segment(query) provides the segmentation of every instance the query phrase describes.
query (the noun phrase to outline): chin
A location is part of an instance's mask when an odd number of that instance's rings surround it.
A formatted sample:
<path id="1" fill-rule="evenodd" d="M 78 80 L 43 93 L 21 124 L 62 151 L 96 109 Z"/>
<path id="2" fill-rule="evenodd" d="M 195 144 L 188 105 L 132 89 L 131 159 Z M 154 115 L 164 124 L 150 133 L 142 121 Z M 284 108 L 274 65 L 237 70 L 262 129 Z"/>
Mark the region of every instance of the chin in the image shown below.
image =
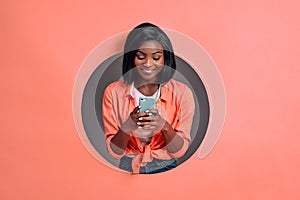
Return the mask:
<path id="1" fill-rule="evenodd" d="M 152 76 L 149 76 L 139 75 L 139 80 L 150 83 L 156 83 L 158 80 L 156 75 Z"/>

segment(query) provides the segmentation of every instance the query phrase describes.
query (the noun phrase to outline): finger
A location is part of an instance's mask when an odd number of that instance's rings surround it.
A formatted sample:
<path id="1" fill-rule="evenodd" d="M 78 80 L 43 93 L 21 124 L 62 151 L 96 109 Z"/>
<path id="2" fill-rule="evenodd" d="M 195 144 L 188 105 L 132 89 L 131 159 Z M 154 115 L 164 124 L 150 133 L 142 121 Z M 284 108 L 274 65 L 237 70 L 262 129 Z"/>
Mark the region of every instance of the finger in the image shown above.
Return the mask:
<path id="1" fill-rule="evenodd" d="M 161 130 L 164 125 L 165 125 L 166 121 L 152 121 L 147 123 L 149 123 L 149 125 L 154 126 L 159 130 Z"/>
<path id="2" fill-rule="evenodd" d="M 153 126 L 157 126 L 159 124 L 157 122 L 151 121 L 147 123 L 149 124 L 147 125 Z"/>
<path id="3" fill-rule="evenodd" d="M 141 113 L 137 113 L 137 117 L 148 117 L 149 115 L 149 113 L 143 112 L 139 112 Z"/>
<path id="4" fill-rule="evenodd" d="M 140 106 L 137 106 L 137 108 L 136 106 L 130 114 L 132 120 L 136 122 L 137 122 L 139 117 L 138 113 L 139 115 L 139 110 Z"/>
<path id="5" fill-rule="evenodd" d="M 148 116 L 143 116 L 145 117 L 140 117 L 139 116 L 138 121 L 143 122 L 147 122 L 152 121 L 152 118 Z"/>
<path id="6" fill-rule="evenodd" d="M 147 125 L 149 125 L 150 122 L 148 121 L 139 121 L 135 123 L 137 124 L 137 125 L 141 127 L 143 127 Z"/>
<path id="7" fill-rule="evenodd" d="M 133 110 L 132 113 L 138 113 L 138 112 L 140 108 L 140 106 L 136 106 Z"/>
<path id="8" fill-rule="evenodd" d="M 151 113 L 155 115 L 159 114 L 158 110 L 156 109 L 153 109 L 149 110 L 149 113 Z"/>

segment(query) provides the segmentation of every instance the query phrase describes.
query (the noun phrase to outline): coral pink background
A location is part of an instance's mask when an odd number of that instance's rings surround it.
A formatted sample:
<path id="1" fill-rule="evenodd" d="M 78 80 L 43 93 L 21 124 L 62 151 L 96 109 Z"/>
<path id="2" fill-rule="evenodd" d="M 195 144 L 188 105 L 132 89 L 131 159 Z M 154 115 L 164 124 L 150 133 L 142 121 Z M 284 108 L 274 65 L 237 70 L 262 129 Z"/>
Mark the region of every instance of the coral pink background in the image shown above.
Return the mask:
<path id="1" fill-rule="evenodd" d="M 237 0 L 209 1 L 145 1 L 73 1 L 69 0 L 55 1 L 27 1 L 5 0 L 0 2 L 0 38 L 1 42 L 0 69 L 1 112 L 0 121 L 0 199 L 50 200 L 55 199 L 89 200 L 110 199 L 189 199 L 300 199 L 300 143 L 300 126 L 299 119 L 300 105 L 299 80 L 300 72 L 299 63 L 300 42 L 299 3 L 295 0 L 263 0 L 241 1 Z M 85 148 L 79 138 L 73 121 L 72 110 L 72 91 L 77 72 L 84 59 L 95 46 L 112 35 L 127 30 L 144 21 L 149 21 L 162 27 L 177 30 L 193 38 L 207 50 L 219 68 L 224 82 L 227 96 L 227 114 L 224 128 L 218 143 L 210 154 L 202 160 L 195 156 L 174 170 L 163 174 L 145 176 L 139 175 L 133 176 L 113 170 L 97 161 Z"/>

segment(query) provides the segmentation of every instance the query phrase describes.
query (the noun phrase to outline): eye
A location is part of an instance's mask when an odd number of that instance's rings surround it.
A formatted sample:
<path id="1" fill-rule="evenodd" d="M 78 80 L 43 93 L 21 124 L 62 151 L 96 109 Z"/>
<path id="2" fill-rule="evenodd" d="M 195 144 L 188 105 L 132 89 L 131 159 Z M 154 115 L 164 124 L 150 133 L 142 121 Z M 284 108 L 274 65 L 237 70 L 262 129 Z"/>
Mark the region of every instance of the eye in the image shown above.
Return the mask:
<path id="1" fill-rule="evenodd" d="M 145 56 L 141 54 L 136 54 L 137 59 L 141 60 L 145 59 Z"/>
<path id="2" fill-rule="evenodd" d="M 157 57 L 153 57 L 153 60 L 157 61 L 158 60 L 162 57 L 160 56 L 155 56 Z"/>

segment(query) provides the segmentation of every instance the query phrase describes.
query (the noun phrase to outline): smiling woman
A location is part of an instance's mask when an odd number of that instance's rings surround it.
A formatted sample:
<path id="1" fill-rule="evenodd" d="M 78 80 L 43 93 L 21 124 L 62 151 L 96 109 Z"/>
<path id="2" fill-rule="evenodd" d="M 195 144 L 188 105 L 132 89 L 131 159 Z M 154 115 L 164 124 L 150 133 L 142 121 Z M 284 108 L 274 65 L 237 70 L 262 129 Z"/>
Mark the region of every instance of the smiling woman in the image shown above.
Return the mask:
<path id="1" fill-rule="evenodd" d="M 103 97 L 102 108 L 102 113 L 105 132 L 107 149 L 114 158 L 120 159 L 119 167 L 124 170 L 134 173 L 144 173 L 149 174 L 163 172 L 173 168 L 177 166 L 177 159 L 183 156 L 187 150 L 191 141 L 190 133 L 194 115 L 195 105 L 193 94 L 187 85 L 172 79 L 176 68 L 175 58 L 172 45 L 167 35 L 158 27 L 149 23 L 143 23 L 132 30 L 127 37 L 124 50 L 123 67 L 123 79 L 112 83 L 106 87 Z"/>
<path id="2" fill-rule="evenodd" d="M 138 76 L 137 85 L 138 83 L 149 82 L 155 82 L 158 74 L 162 69 L 164 64 L 164 61 L 163 48 L 160 43 L 154 40 L 150 40 L 143 42 L 140 46 L 135 56 L 134 63 L 135 67 L 137 67 Z M 153 94 L 144 94 L 150 96 Z"/>

